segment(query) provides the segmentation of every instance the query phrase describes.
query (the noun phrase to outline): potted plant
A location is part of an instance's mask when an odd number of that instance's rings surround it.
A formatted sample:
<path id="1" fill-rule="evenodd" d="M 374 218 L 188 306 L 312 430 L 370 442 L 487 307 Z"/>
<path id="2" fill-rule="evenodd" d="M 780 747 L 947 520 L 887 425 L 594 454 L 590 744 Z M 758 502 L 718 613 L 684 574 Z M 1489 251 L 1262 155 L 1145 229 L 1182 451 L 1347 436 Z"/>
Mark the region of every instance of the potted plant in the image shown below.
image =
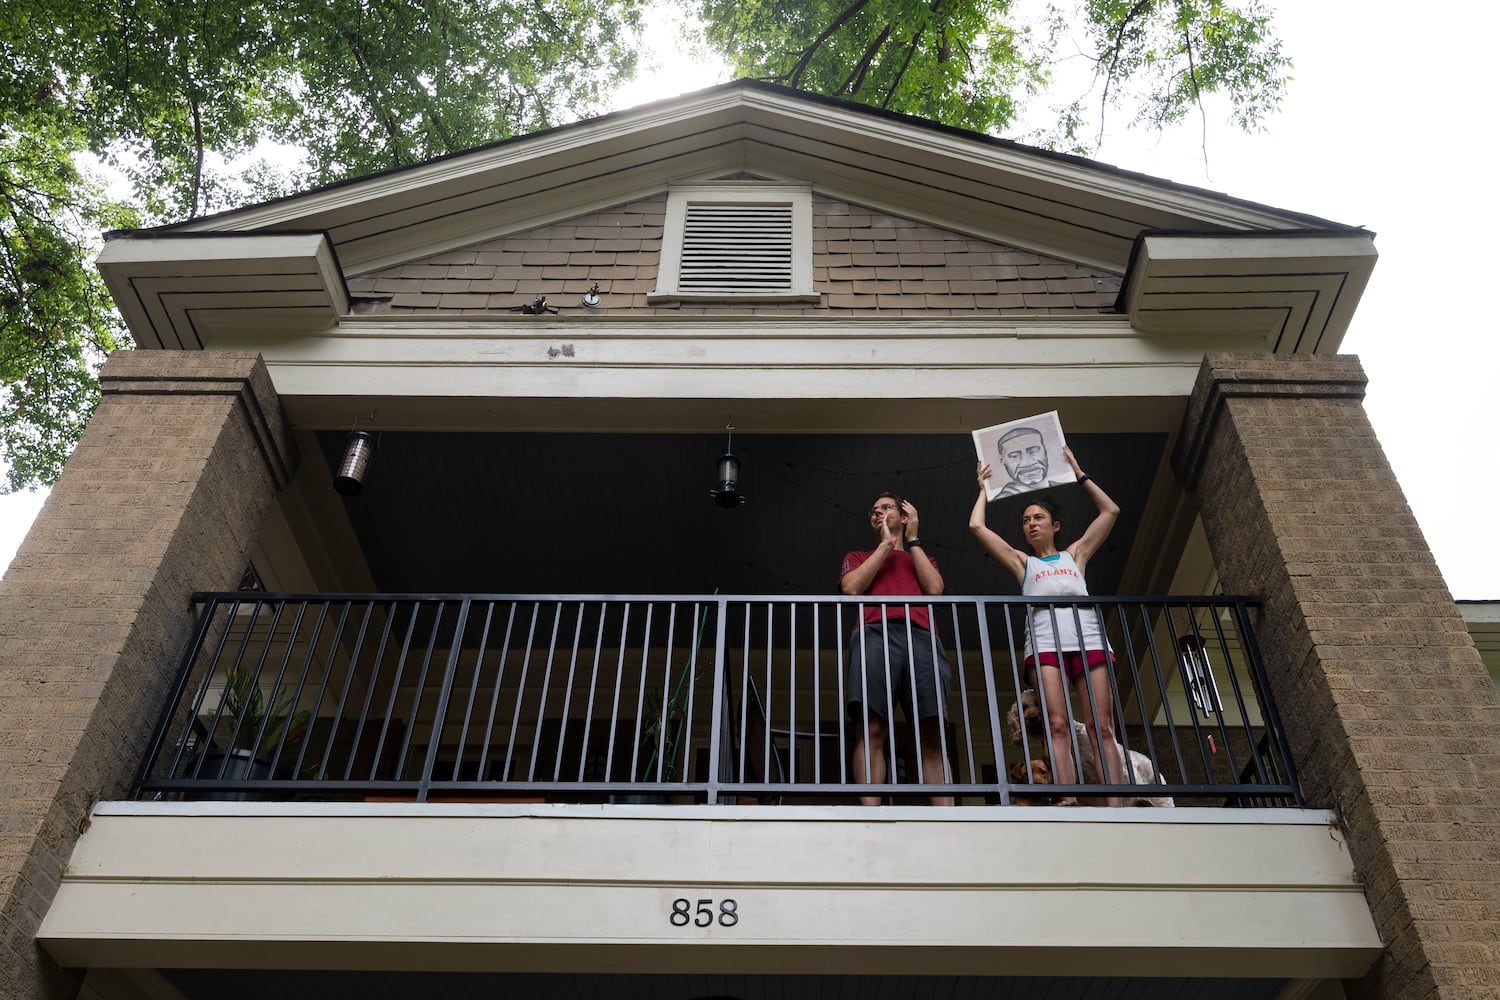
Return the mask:
<path id="1" fill-rule="evenodd" d="M 284 692 L 269 706 L 253 672 L 236 666 L 226 674 L 217 734 L 233 734 L 227 748 L 210 743 L 204 750 L 200 776 L 228 781 L 287 777 L 288 761 L 293 760 L 310 723 L 310 712 L 306 709 L 294 710 L 295 696 L 293 692 Z M 206 793 L 199 798 L 218 800 L 244 800 L 266 798 L 262 794 L 246 792 Z"/>

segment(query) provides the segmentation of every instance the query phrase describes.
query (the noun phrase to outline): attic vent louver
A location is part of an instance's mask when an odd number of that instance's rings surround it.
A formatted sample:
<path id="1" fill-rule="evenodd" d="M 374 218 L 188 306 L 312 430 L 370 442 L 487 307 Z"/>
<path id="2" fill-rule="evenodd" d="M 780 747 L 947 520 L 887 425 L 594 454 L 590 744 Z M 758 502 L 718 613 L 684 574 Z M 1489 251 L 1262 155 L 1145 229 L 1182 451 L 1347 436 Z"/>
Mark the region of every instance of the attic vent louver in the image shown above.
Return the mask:
<path id="1" fill-rule="evenodd" d="M 683 293 L 792 291 L 793 239 L 793 215 L 791 205 L 758 204 L 689 204 L 686 210 L 678 288 Z"/>
<path id="2" fill-rule="evenodd" d="M 668 192 L 656 289 L 648 295 L 648 301 L 687 301 L 818 302 L 812 279 L 812 196 L 808 185 L 757 181 L 721 181 L 707 184 L 674 185 Z"/>

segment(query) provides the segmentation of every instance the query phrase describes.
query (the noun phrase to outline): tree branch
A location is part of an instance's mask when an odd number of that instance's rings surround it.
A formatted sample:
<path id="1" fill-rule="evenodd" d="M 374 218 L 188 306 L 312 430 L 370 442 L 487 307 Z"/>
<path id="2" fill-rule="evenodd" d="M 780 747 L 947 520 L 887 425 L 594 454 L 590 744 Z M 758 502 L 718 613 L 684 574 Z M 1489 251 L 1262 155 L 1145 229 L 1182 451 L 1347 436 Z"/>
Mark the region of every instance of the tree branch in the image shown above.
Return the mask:
<path id="1" fill-rule="evenodd" d="M 872 61 L 892 32 L 893 26 L 888 23 L 867 48 L 864 54 L 834 94 L 836 95 L 846 93 L 851 97 L 860 89 L 869 70 Z"/>
<path id="2" fill-rule="evenodd" d="M 1196 70 L 1190 33 L 1184 28 L 1183 37 L 1188 63 L 1188 76 L 1192 89 L 1194 101 L 1200 113 L 1200 145 L 1206 175 L 1208 171 L 1207 138 L 1206 112 L 1203 105 L 1200 88 L 1196 75 Z"/>
<path id="3" fill-rule="evenodd" d="M 799 88 L 802 76 L 819 48 L 835 33 L 867 6 L 868 0 L 856 0 L 837 16 L 833 22 L 827 27 L 805 48 L 789 73 L 779 75 L 779 79 L 784 81 L 793 88 Z"/>
<path id="4" fill-rule="evenodd" d="M 377 95 L 370 93 L 372 107 L 376 110 L 375 117 L 385 128 L 388 149 L 391 153 L 394 166 L 403 166 L 398 139 L 399 131 L 390 115 L 380 113 L 383 105 L 372 99 Z M 360 49 L 360 37 L 353 33 L 346 31 L 341 33 L 357 66 L 363 73 L 371 90 L 378 90 L 373 71 L 365 59 Z"/>
<path id="5" fill-rule="evenodd" d="M 1102 144 L 1104 132 L 1108 95 L 1120 57 L 1126 30 L 1135 19 L 1148 10 L 1155 0 L 1137 0 L 1119 24 L 1109 56 L 1109 68 L 1105 75 L 1105 84 L 1101 99 L 1101 120 L 1095 148 L 1096 153 Z"/>
<path id="6" fill-rule="evenodd" d="M 914 58 L 923 30 L 918 30 L 907 48 L 905 57 L 894 78 L 888 90 L 884 99 L 879 106 L 883 109 L 888 109 L 894 97 L 896 91 L 904 77 Z"/>

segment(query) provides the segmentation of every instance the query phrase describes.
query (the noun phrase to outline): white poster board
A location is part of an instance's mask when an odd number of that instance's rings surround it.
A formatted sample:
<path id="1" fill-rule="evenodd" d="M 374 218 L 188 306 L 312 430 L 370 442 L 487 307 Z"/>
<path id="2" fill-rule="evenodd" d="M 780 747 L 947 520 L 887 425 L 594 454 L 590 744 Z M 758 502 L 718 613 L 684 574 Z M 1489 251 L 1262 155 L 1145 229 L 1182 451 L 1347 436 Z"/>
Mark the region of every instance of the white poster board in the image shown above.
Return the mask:
<path id="1" fill-rule="evenodd" d="M 991 500 L 1073 483 L 1077 480 L 1063 453 L 1066 443 L 1056 410 L 972 431 L 978 462 L 991 465 L 991 477 L 985 481 L 987 497 Z"/>

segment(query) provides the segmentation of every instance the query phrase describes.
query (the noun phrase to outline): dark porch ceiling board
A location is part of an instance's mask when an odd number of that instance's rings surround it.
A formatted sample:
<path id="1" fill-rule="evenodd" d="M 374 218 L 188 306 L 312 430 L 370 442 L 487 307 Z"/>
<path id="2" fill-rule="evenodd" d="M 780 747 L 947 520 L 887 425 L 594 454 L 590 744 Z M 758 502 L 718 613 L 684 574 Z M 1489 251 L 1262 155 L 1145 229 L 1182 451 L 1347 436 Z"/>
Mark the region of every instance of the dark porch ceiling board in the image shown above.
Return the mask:
<path id="1" fill-rule="evenodd" d="M 362 1000 L 530 1000 L 701 1000 L 724 997 L 739 1000 L 1120 1000 L 1145 996 L 1157 1000 L 1272 1000 L 1287 982 L 1280 979 L 1242 979 L 1051 977 L 744 975 L 522 974 L 250 970 L 163 970 L 163 975 L 189 1000 L 263 1000 L 266 996 L 288 1000 L 332 1000 L 358 996 Z"/>
<path id="2" fill-rule="evenodd" d="M 969 435 L 735 435 L 733 448 L 742 461 L 740 488 L 750 500 L 734 510 L 717 509 L 710 497 L 724 434 L 512 434 L 393 432 L 382 436 L 361 496 L 344 501 L 379 589 L 388 592 L 457 593 L 707 594 L 834 594 L 843 553 L 873 546 L 866 514 L 875 495 L 887 489 L 912 499 L 920 514 L 920 533 L 942 570 L 949 595 L 1018 593 L 1016 581 L 980 549 L 966 527 L 975 492 L 973 447 Z M 1123 508 L 1120 523 L 1088 569 L 1094 593 L 1115 593 L 1166 438 L 1159 434 L 1095 435 L 1069 438 L 1081 462 Z M 1081 488 L 1066 485 L 1051 492 L 1064 509 L 1065 540 L 1076 538 L 1094 512 Z M 990 524 L 1016 544 L 1024 498 L 1005 498 L 990 505 Z M 321 433 L 325 462 L 336 465 L 344 435 Z"/>

